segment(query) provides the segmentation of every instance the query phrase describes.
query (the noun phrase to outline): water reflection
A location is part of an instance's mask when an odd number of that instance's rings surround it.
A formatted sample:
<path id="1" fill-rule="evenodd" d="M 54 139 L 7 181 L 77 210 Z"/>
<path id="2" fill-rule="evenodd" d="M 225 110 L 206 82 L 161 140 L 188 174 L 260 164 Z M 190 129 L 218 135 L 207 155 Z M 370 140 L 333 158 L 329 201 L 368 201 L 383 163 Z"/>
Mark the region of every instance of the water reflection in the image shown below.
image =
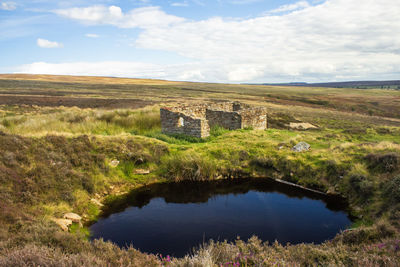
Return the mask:
<path id="1" fill-rule="evenodd" d="M 91 226 L 92 238 L 103 238 L 114 242 L 121 246 L 125 246 L 131 244 L 135 247 L 147 252 L 182 256 L 194 247 L 209 239 L 233 241 L 239 235 L 243 240 L 255 235 L 264 240 L 273 242 L 275 239 L 283 243 L 313 242 L 318 243 L 331 238 L 338 232 L 350 224 L 350 220 L 344 211 L 346 206 L 342 199 L 334 197 L 329 197 L 272 181 L 268 179 L 242 179 L 238 180 L 206 182 L 187 182 L 152 185 L 133 191 L 123 199 L 110 204 L 104 211 L 104 217 Z"/>

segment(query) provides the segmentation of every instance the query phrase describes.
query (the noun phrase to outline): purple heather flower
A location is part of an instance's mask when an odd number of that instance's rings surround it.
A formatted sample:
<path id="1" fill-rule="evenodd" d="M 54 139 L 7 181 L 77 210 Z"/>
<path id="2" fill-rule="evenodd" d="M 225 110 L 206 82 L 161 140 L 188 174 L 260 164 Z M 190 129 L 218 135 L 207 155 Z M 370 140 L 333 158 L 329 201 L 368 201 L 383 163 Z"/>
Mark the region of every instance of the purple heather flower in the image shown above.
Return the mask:
<path id="1" fill-rule="evenodd" d="M 385 244 L 383 243 L 379 244 L 378 243 L 378 248 L 383 249 L 381 248 L 385 247 Z"/>

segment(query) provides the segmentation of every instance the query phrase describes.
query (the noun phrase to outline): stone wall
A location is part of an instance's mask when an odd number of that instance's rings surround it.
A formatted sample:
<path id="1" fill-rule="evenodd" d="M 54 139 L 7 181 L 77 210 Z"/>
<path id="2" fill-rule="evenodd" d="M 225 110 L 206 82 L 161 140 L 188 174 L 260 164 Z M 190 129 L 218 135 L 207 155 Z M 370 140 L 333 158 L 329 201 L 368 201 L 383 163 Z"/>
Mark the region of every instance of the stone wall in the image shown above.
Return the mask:
<path id="1" fill-rule="evenodd" d="M 195 118 L 184 114 L 180 112 L 176 112 L 163 108 L 161 110 L 160 108 L 161 124 L 162 132 L 169 134 L 183 134 L 187 135 L 201 138 L 209 136 L 210 129 L 208 124 L 205 118 Z"/>
<path id="2" fill-rule="evenodd" d="M 241 129 L 241 123 L 242 125 L 241 117 L 238 112 L 234 112 L 218 110 L 212 110 L 208 109 L 207 111 L 206 109 L 206 120 L 207 120 L 210 127 L 210 128 L 214 126 L 220 126 L 224 128 L 232 130 L 237 129 Z"/>
<path id="3" fill-rule="evenodd" d="M 252 108 L 251 106 L 235 102 L 220 102 L 219 103 L 192 105 L 185 105 L 169 108 L 161 108 L 160 111 L 162 132 L 168 134 L 183 134 L 201 138 L 209 136 L 210 128 L 217 125 L 231 130 L 252 127 L 255 129 L 266 129 L 267 125 L 267 113 L 265 108 Z"/>
<path id="4" fill-rule="evenodd" d="M 267 127 L 267 114 L 266 109 L 262 108 L 253 108 L 249 109 L 245 109 L 240 111 L 239 113 L 241 117 L 241 128 L 246 128 L 251 127 L 254 129 L 266 129 Z"/>

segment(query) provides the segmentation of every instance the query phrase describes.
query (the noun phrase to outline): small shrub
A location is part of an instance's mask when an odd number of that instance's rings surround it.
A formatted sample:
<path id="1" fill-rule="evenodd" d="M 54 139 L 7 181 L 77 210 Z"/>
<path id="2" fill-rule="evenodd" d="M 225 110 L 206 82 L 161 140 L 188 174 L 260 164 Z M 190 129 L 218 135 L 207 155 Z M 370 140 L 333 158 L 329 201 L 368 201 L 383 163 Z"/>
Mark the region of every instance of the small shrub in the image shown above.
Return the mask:
<path id="1" fill-rule="evenodd" d="M 16 157 L 15 153 L 14 153 L 10 151 L 7 151 L 2 154 L 3 159 L 4 160 L 2 160 L 6 166 L 11 167 L 16 166 L 17 164 Z"/>
<path id="2" fill-rule="evenodd" d="M 162 156 L 169 153 L 170 152 L 168 147 L 164 145 L 158 144 L 154 144 L 151 149 L 153 153 L 154 157 L 154 159 L 158 164 L 160 161 Z M 135 163 L 140 164 L 140 162 L 138 161 Z"/>
<path id="3" fill-rule="evenodd" d="M 393 204 L 400 203 L 400 176 L 397 176 L 385 184 L 383 192 L 383 196 L 387 199 L 390 204 Z"/>
<path id="4" fill-rule="evenodd" d="M 388 128 L 380 127 L 375 129 L 378 134 L 390 134 L 393 132 Z"/>
<path id="5" fill-rule="evenodd" d="M 11 121 L 7 119 L 3 119 L 2 124 L 3 126 L 7 128 L 11 126 L 12 124 L 12 122 Z"/>
<path id="6" fill-rule="evenodd" d="M 366 156 L 365 159 L 366 159 L 368 163 L 368 167 L 373 170 L 382 172 L 386 172 L 390 173 L 395 171 L 399 168 L 400 158 L 398 154 L 393 152 L 389 153 L 383 154 L 376 154 L 372 153 Z"/>
<path id="7" fill-rule="evenodd" d="M 81 123 L 87 120 L 87 116 L 84 114 L 78 114 L 71 116 L 65 120 L 68 122 L 71 123 Z"/>
<path id="8" fill-rule="evenodd" d="M 249 159 L 249 154 L 248 152 L 244 150 L 240 150 L 239 153 L 239 159 L 240 161 L 244 161 Z"/>
<path id="9" fill-rule="evenodd" d="M 346 172 L 346 168 L 344 166 L 340 165 L 334 160 L 328 160 L 324 162 L 324 165 L 326 173 L 327 178 L 329 182 L 334 184 L 335 183 L 342 177 L 344 176 Z"/>
<path id="10" fill-rule="evenodd" d="M 108 122 L 106 123 L 111 123 L 116 116 L 117 114 L 113 112 L 107 112 L 109 113 L 100 114 L 102 115 L 98 116 L 98 120 Z"/>
<path id="11" fill-rule="evenodd" d="M 374 225 L 370 227 L 362 227 L 346 231 L 336 237 L 334 240 L 335 241 L 341 240 L 343 243 L 351 245 L 359 245 L 363 243 L 369 243 L 374 242 L 390 237 L 394 236 L 397 230 L 386 221 L 379 221 Z"/>
<path id="12" fill-rule="evenodd" d="M 264 169 L 275 169 L 274 164 L 274 162 L 272 158 L 266 157 L 258 157 L 260 158 L 256 158 L 250 161 L 250 164 L 257 167 Z"/>
<path id="13" fill-rule="evenodd" d="M 364 200 L 370 198 L 374 191 L 374 187 L 372 182 L 370 181 L 364 176 L 360 174 L 351 174 L 348 179 L 348 183 L 350 188 L 350 192 L 347 192 L 353 195 L 353 197 L 360 198 Z"/>
<path id="14" fill-rule="evenodd" d="M 86 175 L 84 175 L 81 180 L 82 186 L 87 192 L 91 194 L 94 193 L 95 189 L 95 187 L 94 182 L 92 178 Z"/>

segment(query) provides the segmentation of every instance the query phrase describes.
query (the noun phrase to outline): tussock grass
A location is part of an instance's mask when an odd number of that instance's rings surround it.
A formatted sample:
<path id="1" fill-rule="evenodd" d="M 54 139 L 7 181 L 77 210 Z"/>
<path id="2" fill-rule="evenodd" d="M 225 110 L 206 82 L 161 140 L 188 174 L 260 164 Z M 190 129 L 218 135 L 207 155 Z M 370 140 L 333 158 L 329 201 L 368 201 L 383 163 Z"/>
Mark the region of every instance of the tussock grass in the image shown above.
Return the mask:
<path id="1" fill-rule="evenodd" d="M 176 180 L 174 181 L 188 180 L 197 181 L 213 179 L 217 172 L 216 166 L 211 159 L 203 157 L 190 151 L 186 151 L 188 152 L 178 154 L 174 154 L 166 159 L 163 163 L 163 165 L 161 168 L 167 177 Z"/>
<path id="2" fill-rule="evenodd" d="M 5 132 L 12 134 L 20 134 L 34 136 L 43 136 L 51 133 L 79 135 L 84 134 L 116 135 L 123 133 L 141 134 L 142 135 L 160 131 L 160 119 L 158 107 L 152 107 L 139 110 L 114 110 L 112 111 L 74 108 L 61 108 L 57 113 L 49 113 L 45 112 L 39 113 L 27 113 L 23 115 L 9 116 L 0 119 L 0 125 Z"/>
<path id="3" fill-rule="evenodd" d="M 45 77 L 34 83 L 28 80 L 21 82 L 0 81 L 0 92 L 16 89 L 15 94 L 34 92 L 40 94 L 64 92 L 76 96 L 112 98 L 123 96 L 161 101 L 170 100 L 176 102 L 201 100 L 205 97 L 218 99 L 227 98 L 268 107 L 270 128 L 264 131 L 247 129 L 232 131 L 214 127 L 209 138 L 201 139 L 184 136 L 171 136 L 160 133 L 159 105 L 138 109 L 83 109 L 75 107 L 0 106 L 0 256 L 0 266 L 23 266 L 27 265 L 64 266 L 217 266 L 238 263 L 242 266 L 274 266 L 278 264 L 292 266 L 337 265 L 356 266 L 395 265 L 399 262 L 398 245 L 400 223 L 399 188 L 400 122 L 397 118 L 399 111 L 393 103 L 399 98 L 399 92 L 384 90 L 360 90 L 307 88 L 291 88 L 262 86 L 173 83 L 158 81 L 148 82 L 146 87 L 141 86 L 142 81 L 117 81 L 110 79 L 73 78 L 62 83 L 62 77 Z M 108 196 L 111 202 L 117 193 L 139 185 L 162 181 L 197 180 L 248 177 L 246 176 L 279 178 L 325 192 L 340 194 L 349 200 L 351 214 L 358 218 L 357 228 L 341 233 L 333 240 L 320 245 L 302 244 L 295 246 L 263 243 L 255 237 L 247 241 L 239 240 L 230 244 L 226 242 L 207 242 L 186 257 L 168 262 L 164 258 L 143 254 L 133 249 L 122 250 L 110 243 L 101 241 L 87 242 L 86 230 L 63 233 L 50 221 L 50 217 L 59 217 L 67 211 L 76 211 L 92 221 L 101 211 L 89 199 Z M 288 130 L 287 123 L 296 121 L 314 123 L 320 128 L 310 131 Z M 303 140 L 311 145 L 311 151 L 300 153 L 291 152 L 292 146 Z M 151 174 L 138 176 L 134 173 L 137 168 L 150 169 Z M 113 160 L 119 160 L 118 166 L 110 166 Z M 359 102 L 366 103 L 365 107 L 357 106 Z M 368 116 L 370 110 L 377 116 Z M 107 85 L 97 84 L 100 80 Z"/>

